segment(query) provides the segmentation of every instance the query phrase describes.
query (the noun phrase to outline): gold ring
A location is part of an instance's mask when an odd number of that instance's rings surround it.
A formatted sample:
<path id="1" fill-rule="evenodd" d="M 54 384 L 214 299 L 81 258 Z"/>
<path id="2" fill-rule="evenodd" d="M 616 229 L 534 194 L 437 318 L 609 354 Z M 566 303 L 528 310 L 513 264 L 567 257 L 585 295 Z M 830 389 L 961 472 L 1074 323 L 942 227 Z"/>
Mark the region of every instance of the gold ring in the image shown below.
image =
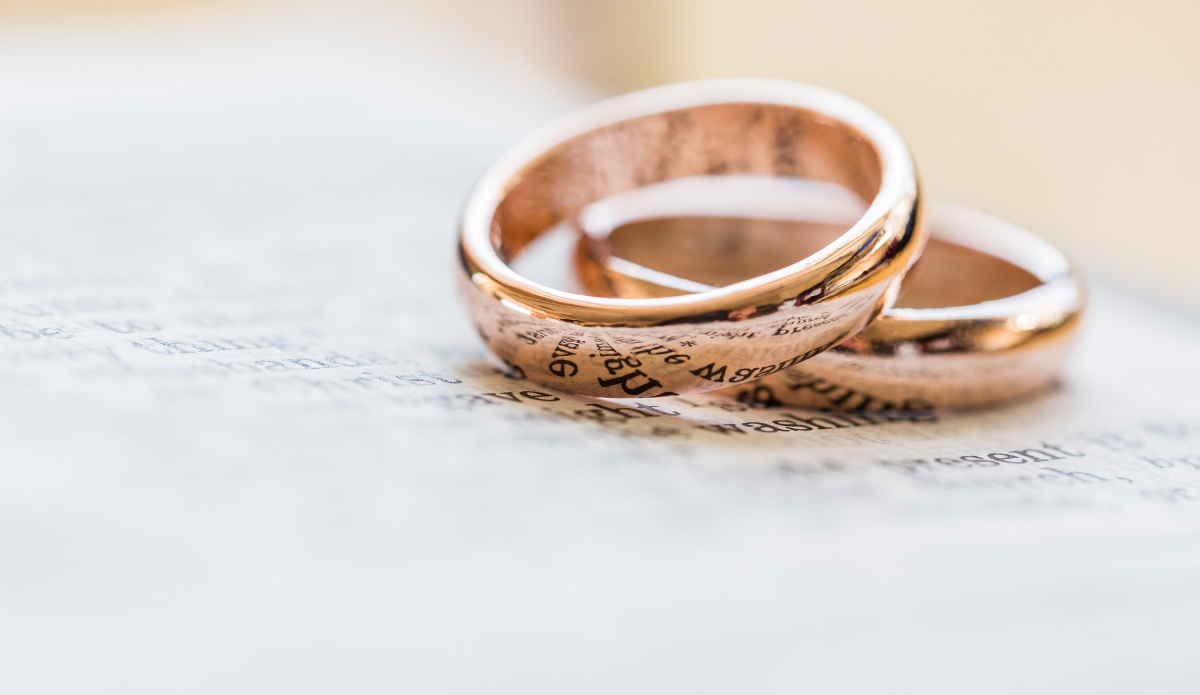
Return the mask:
<path id="1" fill-rule="evenodd" d="M 784 371 L 857 333 L 894 299 L 900 279 L 919 253 L 924 240 L 917 175 L 905 142 L 887 122 L 859 103 L 832 91 L 786 81 L 737 79 L 684 83 L 642 91 L 602 102 L 548 126 L 510 150 L 486 172 L 466 202 L 461 227 L 460 297 L 468 315 L 491 352 L 532 380 L 564 391 L 603 397 L 652 397 L 710 390 Z M 508 265 L 531 241 L 592 202 L 653 183 L 697 176 L 757 174 L 834 183 L 871 202 L 860 218 L 831 244 L 798 263 L 751 279 L 696 294 L 661 298 L 604 298 L 559 291 L 524 278 Z M 811 330 L 783 334 L 782 327 L 807 324 Z"/>
<path id="2" fill-rule="evenodd" d="M 787 369 L 754 384 L 731 389 L 741 400 L 824 409 L 872 411 L 969 408 L 1005 402 L 1042 390 L 1057 378 L 1076 330 L 1085 301 L 1083 282 L 1060 251 L 1033 234 L 994 217 L 941 202 L 930 204 L 930 240 L 920 261 L 904 280 L 898 303 L 858 334 L 800 367 Z M 756 177 L 708 178 L 648 186 L 588 206 L 572 221 L 582 233 L 575 259 L 584 286 L 598 294 L 630 297 L 667 296 L 709 291 L 716 285 L 765 272 L 787 260 L 803 256 L 854 220 L 863 205 L 852 192 L 823 184 Z"/>

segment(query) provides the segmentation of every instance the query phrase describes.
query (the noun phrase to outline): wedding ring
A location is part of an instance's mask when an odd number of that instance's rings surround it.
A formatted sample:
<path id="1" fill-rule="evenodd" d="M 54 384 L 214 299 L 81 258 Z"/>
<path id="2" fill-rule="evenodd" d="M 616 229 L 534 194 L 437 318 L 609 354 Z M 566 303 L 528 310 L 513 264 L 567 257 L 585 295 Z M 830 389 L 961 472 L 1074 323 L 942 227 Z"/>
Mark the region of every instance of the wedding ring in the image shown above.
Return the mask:
<path id="1" fill-rule="evenodd" d="M 568 392 L 603 397 L 653 397 L 711 390 L 781 372 L 856 334 L 894 299 L 901 278 L 925 242 L 917 177 L 909 151 L 898 133 L 878 115 L 848 97 L 816 87 L 783 81 L 738 79 L 675 84 L 622 96 L 592 106 L 551 125 L 514 147 L 486 172 L 467 200 L 461 226 L 459 288 L 465 311 L 491 352 L 533 381 Z M 763 275 L 686 296 L 629 298 L 596 297 L 556 290 L 522 277 L 508 265 L 531 241 L 596 201 L 647 185 L 691 176 L 762 175 L 836 184 L 871 202 L 851 227 L 812 256 Z"/>
<path id="2" fill-rule="evenodd" d="M 754 384 L 728 389 L 744 401 L 832 410 L 917 411 L 978 407 L 1016 399 L 1043 390 L 1057 379 L 1085 303 L 1083 283 L 1060 251 L 1029 232 L 985 214 L 942 203 L 929 204 L 930 241 L 920 261 L 904 280 L 899 301 L 860 333 L 801 366 L 785 369 Z M 769 271 L 779 263 L 803 256 L 854 221 L 864 205 L 851 191 L 822 184 L 747 177 L 724 180 L 709 178 L 649 186 L 594 203 L 574 218 L 582 235 L 575 256 L 580 275 L 587 289 L 602 295 L 659 297 L 711 291 L 713 286 Z M 720 264 L 694 252 L 696 248 L 722 249 Z"/>

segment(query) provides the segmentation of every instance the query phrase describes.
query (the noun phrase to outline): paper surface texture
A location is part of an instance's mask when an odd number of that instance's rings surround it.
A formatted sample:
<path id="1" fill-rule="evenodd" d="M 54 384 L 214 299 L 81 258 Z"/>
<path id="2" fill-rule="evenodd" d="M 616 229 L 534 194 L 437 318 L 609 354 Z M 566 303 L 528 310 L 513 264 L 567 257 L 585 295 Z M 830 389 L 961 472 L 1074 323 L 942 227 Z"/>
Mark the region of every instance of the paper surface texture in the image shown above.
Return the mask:
<path id="1" fill-rule="evenodd" d="M 107 31 L 10 26 L 0 44 L 0 545 L 0 688 L 11 693 L 523 693 L 1196 692 L 1200 682 L 1200 411 L 1200 329 L 1190 320 L 1099 286 L 1063 388 L 1028 403 L 929 422 L 842 421 L 793 432 L 769 426 L 783 414 L 705 395 L 618 403 L 554 393 L 497 371 L 460 313 L 452 282 L 456 214 L 473 180 L 509 143 L 596 95 L 407 27 L 328 16 L 263 16 Z"/>

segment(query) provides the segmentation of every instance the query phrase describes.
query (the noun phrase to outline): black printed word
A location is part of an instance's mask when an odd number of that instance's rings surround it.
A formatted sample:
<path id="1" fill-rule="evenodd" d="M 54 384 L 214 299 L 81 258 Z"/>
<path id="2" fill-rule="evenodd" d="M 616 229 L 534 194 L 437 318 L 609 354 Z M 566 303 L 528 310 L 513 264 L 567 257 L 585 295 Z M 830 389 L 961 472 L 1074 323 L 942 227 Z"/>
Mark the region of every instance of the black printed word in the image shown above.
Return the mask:
<path id="1" fill-rule="evenodd" d="M 62 328 L 55 327 L 36 330 L 13 327 L 0 324 L 0 334 L 8 338 L 19 341 L 29 342 L 45 338 L 68 339 L 74 336 L 70 334 L 65 334 Z"/>
<path id="2" fill-rule="evenodd" d="M 604 388 L 619 386 L 627 396 L 639 396 L 654 388 L 661 387 L 661 383 L 636 368 L 641 366 L 642 362 L 633 356 L 627 357 L 610 357 L 604 361 L 604 366 L 612 377 L 607 379 L 602 377 L 598 378 L 599 385 Z M 620 373 L 626 367 L 634 370 L 630 372 Z"/>
<path id="3" fill-rule="evenodd" d="M 757 379 L 788 368 L 813 356 L 822 352 L 823 348 L 810 351 L 776 364 L 757 367 L 737 369 L 728 379 L 728 383 L 738 383 L 753 378 Z M 717 382 L 725 382 L 727 366 L 723 365 L 718 368 L 714 362 L 694 370 L 690 370 L 692 374 L 706 380 Z"/>
<path id="4" fill-rule="evenodd" d="M 156 338 L 149 338 L 145 343 L 139 342 L 130 343 L 135 347 L 162 355 L 188 354 L 219 351 L 257 349 L 269 347 L 284 350 L 304 348 L 279 337 L 275 338 L 200 340 L 169 342 Z"/>
<path id="5" fill-rule="evenodd" d="M 559 377 L 572 377 L 579 371 L 576 362 L 564 358 L 575 356 L 582 343 L 582 338 L 571 336 L 564 336 L 559 342 L 551 356 L 554 360 L 547 366 L 550 373 Z"/>
<path id="6" fill-rule="evenodd" d="M 927 422 L 933 419 L 926 413 L 921 412 L 909 413 L 894 412 L 865 414 L 861 413 L 832 413 L 809 417 L 803 417 L 785 412 L 779 414 L 784 417 L 768 422 L 749 421 L 738 424 L 721 424 L 699 425 L 698 428 L 725 434 L 746 434 L 751 431 L 766 433 L 777 433 L 795 431 L 813 431 L 870 426 L 899 421 L 918 422 Z"/>
<path id="7" fill-rule="evenodd" d="M 955 457 L 939 457 L 931 459 L 908 459 L 897 461 L 878 461 L 882 465 L 913 473 L 944 468 L 962 469 L 981 467 L 995 467 L 1004 464 L 1016 464 L 1039 463 L 1060 460 L 1070 457 L 1083 457 L 1083 453 L 1069 451 L 1061 447 L 1044 443 L 1038 448 L 1031 448 L 1003 452 Z"/>
<path id="8" fill-rule="evenodd" d="M 1162 469 L 1177 467 L 1185 467 L 1193 469 L 1200 470 L 1200 455 L 1185 455 L 1172 458 L 1151 458 L 1143 456 L 1139 458 L 1157 468 Z"/>
<path id="9" fill-rule="evenodd" d="M 330 369 L 338 368 L 395 365 L 397 360 L 375 355 L 362 355 L 356 358 L 336 353 L 318 358 L 297 358 L 270 360 L 258 360 L 251 363 L 223 362 L 207 357 L 203 363 L 208 371 L 238 373 L 281 372 L 288 371 Z"/>
<path id="10" fill-rule="evenodd" d="M 933 405 L 921 399 L 915 398 L 907 399 L 899 403 L 877 397 L 872 395 L 793 368 L 785 375 L 788 382 L 786 388 L 791 391 L 809 390 L 823 397 L 832 408 L 859 411 L 880 411 L 901 410 L 905 411 L 932 410 Z"/>

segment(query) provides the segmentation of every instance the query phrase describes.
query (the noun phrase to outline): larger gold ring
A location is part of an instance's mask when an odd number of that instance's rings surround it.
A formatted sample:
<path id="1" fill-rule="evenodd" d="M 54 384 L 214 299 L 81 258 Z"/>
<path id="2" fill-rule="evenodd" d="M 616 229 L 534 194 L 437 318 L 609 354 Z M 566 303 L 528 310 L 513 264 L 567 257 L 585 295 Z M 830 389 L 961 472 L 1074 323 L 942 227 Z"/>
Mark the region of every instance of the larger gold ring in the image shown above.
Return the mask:
<path id="1" fill-rule="evenodd" d="M 684 83 L 642 91 L 605 101 L 553 124 L 514 147 L 486 172 L 466 202 L 461 229 L 460 295 L 469 316 L 492 353 L 534 381 L 569 392 L 604 397 L 652 397 L 710 390 L 781 372 L 857 333 L 894 299 L 899 280 L 919 252 L 924 239 L 917 175 L 905 142 L 886 121 L 856 101 L 822 88 L 782 81 L 737 79 Z M 649 184 L 687 176 L 755 174 L 826 181 L 844 186 L 871 203 L 859 221 L 833 243 L 801 262 L 743 282 L 689 296 L 641 299 L 600 298 L 555 290 L 522 277 L 506 264 L 538 236 L 591 202 Z M 808 330 L 781 332 L 782 327 L 804 325 Z"/>

